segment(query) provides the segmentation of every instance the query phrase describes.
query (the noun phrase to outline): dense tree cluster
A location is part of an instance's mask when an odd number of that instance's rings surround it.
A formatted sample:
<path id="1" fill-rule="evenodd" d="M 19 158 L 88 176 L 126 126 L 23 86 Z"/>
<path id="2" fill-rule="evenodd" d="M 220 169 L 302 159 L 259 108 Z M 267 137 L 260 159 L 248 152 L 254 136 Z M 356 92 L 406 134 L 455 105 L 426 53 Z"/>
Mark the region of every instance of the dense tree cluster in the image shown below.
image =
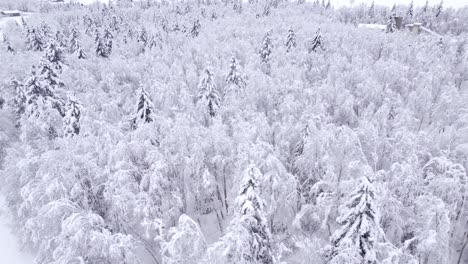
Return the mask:
<path id="1" fill-rule="evenodd" d="M 395 6 L 392 11 L 376 5 L 334 9 L 329 1 L 141 1 L 121 1 L 84 6 L 77 4 L 43 5 L 37 13 L 16 24 L 5 26 L 0 51 L 5 63 L 0 65 L 0 194 L 5 196 L 22 246 L 37 253 L 36 263 L 214 263 L 253 264 L 282 263 L 418 263 L 429 264 L 468 262 L 467 186 L 468 150 L 468 66 L 466 50 L 466 9 L 454 10 L 442 6 Z M 411 11 L 413 22 L 420 21 L 445 37 L 395 30 L 395 16 Z M 390 34 L 354 26 L 361 23 L 387 23 Z"/>

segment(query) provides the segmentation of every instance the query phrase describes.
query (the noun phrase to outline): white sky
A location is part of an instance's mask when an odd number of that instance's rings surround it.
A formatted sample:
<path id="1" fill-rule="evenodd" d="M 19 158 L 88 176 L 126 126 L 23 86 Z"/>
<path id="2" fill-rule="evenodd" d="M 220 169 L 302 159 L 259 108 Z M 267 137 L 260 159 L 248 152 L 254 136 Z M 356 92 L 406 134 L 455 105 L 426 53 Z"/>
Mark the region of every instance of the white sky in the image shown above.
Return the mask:
<path id="1" fill-rule="evenodd" d="M 368 3 L 368 4 L 372 3 L 372 0 L 331 0 L 332 5 L 336 7 L 346 5 L 350 5 L 351 2 L 354 2 L 354 5 L 361 3 Z M 380 5 L 393 6 L 394 3 L 398 4 L 407 5 L 412 1 L 410 0 L 375 0 L 375 5 Z M 468 6 L 468 0 L 444 0 L 444 6 L 447 7 L 451 6 L 449 7 L 459 8 L 464 6 Z M 413 0 L 415 6 L 423 6 L 426 2 L 426 0 Z M 435 5 L 440 3 L 440 0 L 429 0 L 429 5 Z"/>

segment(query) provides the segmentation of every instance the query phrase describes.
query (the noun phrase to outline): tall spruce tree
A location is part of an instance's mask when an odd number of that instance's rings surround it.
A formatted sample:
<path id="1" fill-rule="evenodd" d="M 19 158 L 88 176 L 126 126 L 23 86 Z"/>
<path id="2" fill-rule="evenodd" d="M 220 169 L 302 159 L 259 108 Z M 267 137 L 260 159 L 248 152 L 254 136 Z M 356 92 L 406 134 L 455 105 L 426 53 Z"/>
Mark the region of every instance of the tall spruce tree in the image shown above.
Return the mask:
<path id="1" fill-rule="evenodd" d="M 391 16 L 395 17 L 396 15 L 396 3 L 392 6 L 391 11 Z"/>
<path id="2" fill-rule="evenodd" d="M 409 21 L 412 21 L 413 20 L 414 12 L 414 7 L 413 2 L 412 0 L 408 8 L 407 13 L 408 14 L 406 14 L 409 19 Z"/>
<path id="3" fill-rule="evenodd" d="M 149 123 L 153 121 L 153 117 L 154 107 L 152 102 L 149 98 L 147 93 L 145 90 L 143 85 L 140 85 L 139 92 L 138 100 L 137 103 L 136 116 L 132 119 L 131 124 L 131 129 L 134 130 L 138 127 L 139 124 L 145 123 Z"/>
<path id="4" fill-rule="evenodd" d="M 271 236 L 264 210 L 265 205 L 259 194 L 258 185 L 257 180 L 263 176 L 259 169 L 254 165 L 250 165 L 245 171 L 243 176 L 239 194 L 235 201 L 236 207 L 234 218 L 232 219 L 226 235 L 223 237 L 222 241 L 227 247 L 223 253 L 227 259 L 226 263 L 245 263 L 270 264 L 274 262 L 272 254 Z"/>
<path id="5" fill-rule="evenodd" d="M 368 15 L 371 21 L 373 21 L 375 17 L 375 3 L 373 0 L 368 11 Z"/>
<path id="6" fill-rule="evenodd" d="M 80 103 L 72 96 L 69 95 L 66 102 L 65 107 L 66 109 L 64 119 L 64 136 L 67 137 L 72 137 L 79 134 L 80 132 L 80 122 L 82 111 L 82 107 Z"/>
<path id="7" fill-rule="evenodd" d="M 202 104 L 202 105 L 207 107 L 208 113 L 213 118 L 217 113 L 217 112 L 220 107 L 220 98 L 219 93 L 216 86 L 214 82 L 214 75 L 209 69 L 205 69 L 204 73 L 202 76 L 198 85 L 199 92 L 198 99 L 198 103 Z"/>
<path id="8" fill-rule="evenodd" d="M 110 55 L 112 51 L 113 43 L 112 41 L 113 37 L 112 33 L 107 29 L 105 29 L 102 35 L 98 32 L 97 33 L 95 38 L 96 46 L 96 53 L 98 57 L 108 58 Z"/>
<path id="9" fill-rule="evenodd" d="M 377 264 L 375 245 L 383 233 L 383 231 L 379 224 L 379 213 L 376 204 L 376 192 L 374 187 L 369 178 L 363 177 L 357 189 L 350 193 L 346 202 L 340 207 L 339 214 L 337 221 L 341 226 L 331 237 L 332 248 L 330 249 L 328 257 L 331 263 L 370 264 Z"/>
<path id="10" fill-rule="evenodd" d="M 41 33 L 41 31 L 35 28 L 28 28 L 26 34 L 26 45 L 28 50 L 35 51 L 41 51 L 43 50 L 45 46 L 45 42 L 44 37 Z"/>
<path id="11" fill-rule="evenodd" d="M 21 120 L 21 125 L 28 123 L 34 123 L 36 127 L 40 127 L 43 132 L 47 133 L 47 138 L 52 139 L 58 136 L 56 124 L 53 120 L 54 112 L 57 110 L 59 114 L 63 117 L 62 103 L 56 96 L 53 90 L 53 87 L 38 74 L 36 69 L 33 65 L 31 72 L 31 74 L 25 81 L 25 108 L 23 118 Z"/>
<path id="12" fill-rule="evenodd" d="M 297 45 L 296 40 L 296 36 L 294 31 L 292 27 L 288 30 L 288 33 L 286 39 L 286 51 L 289 52 L 294 48 L 296 48 Z"/>
<path id="13" fill-rule="evenodd" d="M 196 19 L 194 22 L 190 31 L 190 33 L 193 38 L 198 37 L 199 33 L 200 33 L 201 25 L 199 19 Z"/>
<path id="14" fill-rule="evenodd" d="M 314 37 L 309 46 L 309 52 L 316 51 L 319 46 L 322 50 L 323 49 L 323 45 L 322 38 L 321 30 L 319 27 L 318 30 L 316 32 Z"/>
<path id="15" fill-rule="evenodd" d="M 435 13 L 435 17 L 438 18 L 441 14 L 443 10 L 443 0 L 441 0 L 441 1 L 437 7 L 436 8 Z"/>
<path id="16" fill-rule="evenodd" d="M 235 56 L 232 56 L 230 61 L 229 72 L 226 78 L 226 84 L 232 84 L 236 86 L 241 90 L 242 90 L 246 87 L 246 83 L 244 79 L 239 65 Z"/>
<path id="17" fill-rule="evenodd" d="M 10 52 L 15 52 L 15 51 L 12 47 L 10 42 L 8 38 L 4 33 L 3 36 L 3 43 L 6 48 L 7 51 Z"/>
<path id="18" fill-rule="evenodd" d="M 387 22 L 386 29 L 386 33 L 392 33 L 396 31 L 397 30 L 396 25 L 395 17 L 393 16 L 391 16 Z"/>
<path id="19" fill-rule="evenodd" d="M 81 46 L 79 40 L 80 34 L 76 26 L 74 26 L 71 31 L 70 35 L 69 44 L 69 52 L 71 53 L 75 53 L 80 47 Z"/>
<path id="20" fill-rule="evenodd" d="M 269 30 L 265 35 L 263 39 L 262 44 L 259 51 L 260 58 L 263 63 L 268 63 L 270 62 L 270 58 L 272 51 L 273 47 L 271 37 L 271 33 Z"/>
<path id="21" fill-rule="evenodd" d="M 80 39 L 80 34 L 77 28 L 75 27 L 73 27 L 70 35 L 69 46 L 69 52 L 76 55 L 78 59 L 86 59 L 87 57 L 86 53 L 83 48 Z"/>
<path id="22" fill-rule="evenodd" d="M 425 13 L 428 11 L 429 7 L 429 0 L 426 0 L 425 4 L 422 9 L 422 12 Z"/>

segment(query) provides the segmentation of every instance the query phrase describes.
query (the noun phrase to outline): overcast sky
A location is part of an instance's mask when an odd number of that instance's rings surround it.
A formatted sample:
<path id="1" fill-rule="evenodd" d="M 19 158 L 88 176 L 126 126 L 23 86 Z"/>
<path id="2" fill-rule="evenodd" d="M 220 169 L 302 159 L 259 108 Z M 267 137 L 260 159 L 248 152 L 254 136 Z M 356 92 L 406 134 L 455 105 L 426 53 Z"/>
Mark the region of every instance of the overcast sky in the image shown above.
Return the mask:
<path id="1" fill-rule="evenodd" d="M 369 4 L 373 1 L 371 0 L 331 0 L 331 3 L 335 6 L 350 5 L 351 1 L 355 4 L 363 3 L 367 3 Z M 444 6 L 448 7 L 448 6 L 457 8 L 461 7 L 466 6 L 468 5 L 468 0 L 444 0 Z M 375 4 L 382 5 L 392 6 L 394 3 L 407 5 L 412 1 L 410 0 L 375 0 Z M 414 0 L 414 5 L 417 6 L 421 6 L 425 4 L 427 0 Z M 440 3 L 440 0 L 429 0 L 429 5 L 434 5 Z"/>

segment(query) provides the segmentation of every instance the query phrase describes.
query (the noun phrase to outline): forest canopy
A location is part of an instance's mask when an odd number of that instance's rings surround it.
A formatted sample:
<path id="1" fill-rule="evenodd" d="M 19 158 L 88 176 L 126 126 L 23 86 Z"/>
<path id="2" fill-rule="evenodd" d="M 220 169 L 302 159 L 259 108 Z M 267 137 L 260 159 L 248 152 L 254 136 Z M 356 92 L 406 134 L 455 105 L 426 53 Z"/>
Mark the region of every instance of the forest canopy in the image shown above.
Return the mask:
<path id="1" fill-rule="evenodd" d="M 34 4 L 9 3 L 10 7 L 35 12 L 1 28 L 0 63 L 0 195 L 5 196 L 14 222 L 14 231 L 23 247 L 36 255 L 36 263 L 64 264 L 133 263 L 221 263 L 256 264 L 279 263 L 414 264 L 468 263 L 467 185 L 468 147 L 468 66 L 467 48 L 468 8 L 454 10 L 437 3 L 415 8 L 412 4 L 390 8 L 375 5 L 335 8 L 332 1 L 149 1 L 118 0 L 109 4 Z M 397 26 L 395 16 L 402 16 L 405 24 L 419 23 L 437 34 L 415 33 Z M 385 25 L 385 31 L 356 26 L 360 23 Z"/>

